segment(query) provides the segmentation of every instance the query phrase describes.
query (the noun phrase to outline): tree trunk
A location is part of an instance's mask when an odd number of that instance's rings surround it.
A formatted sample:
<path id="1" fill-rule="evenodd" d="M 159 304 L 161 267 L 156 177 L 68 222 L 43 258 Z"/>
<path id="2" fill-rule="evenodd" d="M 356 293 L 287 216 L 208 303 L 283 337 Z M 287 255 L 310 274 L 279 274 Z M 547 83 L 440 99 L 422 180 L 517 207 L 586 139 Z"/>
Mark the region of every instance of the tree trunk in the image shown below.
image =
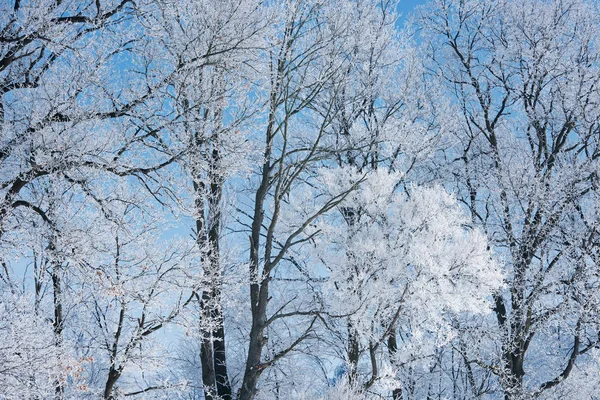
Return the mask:
<path id="1" fill-rule="evenodd" d="M 214 366 L 214 359 L 212 333 L 210 330 L 205 329 L 201 329 L 201 343 L 200 354 L 202 373 L 202 377 L 204 396 L 206 400 L 213 400 L 216 393 L 216 380 Z M 208 291 L 204 291 L 201 296 L 200 306 L 202 314 L 201 318 L 204 320 L 210 318 L 210 307 L 209 305 L 211 296 L 208 293 Z"/>
<path id="2" fill-rule="evenodd" d="M 250 334 L 250 340 L 243 381 L 238 400 L 252 400 L 256 393 L 258 380 L 266 365 L 261 365 L 261 356 L 263 347 L 267 339 L 263 336 L 266 325 L 266 310 L 268 301 L 269 281 L 269 271 L 270 255 L 265 252 L 265 264 L 262 277 L 259 282 L 259 256 L 261 233 L 264 216 L 264 204 L 269 190 L 271 177 L 271 160 L 273 141 L 273 134 L 275 123 L 275 113 L 277 106 L 278 80 L 270 95 L 270 109 L 268 123 L 266 131 L 266 139 L 260 184 L 256 191 L 250 237 L 250 260 L 249 267 L 250 289 L 250 298 L 252 317 L 252 324 Z M 277 74 L 278 78 L 282 75 L 284 68 L 283 60 L 279 60 Z M 270 247 L 268 242 L 265 247 Z"/>
<path id="3" fill-rule="evenodd" d="M 225 332 L 224 327 L 223 314 L 221 302 L 222 270 L 220 259 L 220 242 L 221 205 L 223 181 L 221 174 L 220 152 L 216 144 L 211 153 L 211 168 L 209 174 L 210 185 L 209 208 L 208 240 L 209 244 L 209 251 L 208 258 L 213 276 L 213 285 L 211 293 L 212 297 L 212 316 L 213 320 L 216 324 L 216 328 L 211 332 L 213 339 L 213 364 L 217 393 L 223 400 L 232 400 L 232 391 L 228 376 L 226 354 Z"/>
<path id="4" fill-rule="evenodd" d="M 202 378 L 205 398 L 211 400 L 217 395 L 224 400 L 232 400 L 232 391 L 228 376 L 226 354 L 225 334 L 221 304 L 222 269 L 220 263 L 220 255 L 219 251 L 222 185 L 222 180 L 219 170 L 220 156 L 217 147 L 211 151 L 211 169 L 209 173 L 209 196 L 204 195 L 205 186 L 198 176 L 194 182 L 194 187 L 196 194 L 196 208 L 199 216 L 196 221 L 197 243 L 203 255 L 202 260 L 205 276 L 208 277 L 209 288 L 202 293 L 200 304 L 202 318 L 210 321 L 210 325 L 217 327 L 208 329 L 202 329 L 201 348 L 201 354 Z M 204 215 L 205 211 L 207 215 L 205 219 Z"/>
<path id="5" fill-rule="evenodd" d="M 512 343 L 513 349 L 508 349 L 504 352 L 503 357 L 507 376 L 505 377 L 503 385 L 505 394 L 505 400 L 513 400 L 520 399 L 521 397 L 523 386 L 523 379 L 525 374 L 523 366 L 525 352 L 517 339 Z"/>
<path id="6" fill-rule="evenodd" d="M 218 395 L 224 400 L 232 400 L 232 391 L 228 376 L 226 353 L 225 338 L 222 310 L 218 308 L 216 317 L 218 322 L 217 328 L 215 332 L 215 339 L 213 343 L 214 349 L 214 366 L 217 391 Z M 218 295 L 220 299 L 220 293 Z"/>
<path id="7" fill-rule="evenodd" d="M 53 293 L 54 299 L 53 298 L 54 310 L 54 318 L 53 325 L 55 346 L 59 354 L 59 359 L 60 361 L 62 350 L 62 335 L 64 324 L 63 319 L 62 296 L 62 289 L 61 280 L 58 262 L 54 262 L 52 270 Z M 59 370 L 55 383 L 55 400 L 62 400 L 64 397 L 64 388 L 61 379 L 62 371 Z"/>
<path id="8" fill-rule="evenodd" d="M 397 343 L 396 332 L 395 328 L 392 328 L 390 334 L 388 338 L 388 347 L 390 355 L 392 358 L 396 355 L 397 349 Z M 399 387 L 392 390 L 392 399 L 395 400 L 401 400 L 402 398 L 402 389 L 403 388 Z"/>
<path id="9" fill-rule="evenodd" d="M 104 396 L 103 396 L 105 400 L 113 400 L 115 399 L 114 394 L 113 392 L 115 383 L 116 383 L 120 376 L 120 372 L 116 369 L 115 370 L 114 365 L 112 365 L 109 371 L 108 377 L 105 385 Z"/>
<path id="10" fill-rule="evenodd" d="M 359 357 L 359 346 L 358 335 L 355 328 L 352 324 L 350 320 L 348 320 L 348 346 L 347 350 L 348 364 L 349 369 L 348 374 L 348 378 L 351 385 L 357 384 L 357 372 Z"/>
<path id="11" fill-rule="evenodd" d="M 261 358 L 262 350 L 267 340 L 264 336 L 264 331 L 266 324 L 266 309 L 268 301 L 268 280 L 264 280 L 260 286 L 258 303 L 253 307 L 253 320 L 250 335 L 250 340 L 245 372 L 242 386 L 240 392 L 239 400 L 250 400 L 254 399 L 257 389 L 257 381 L 267 365 L 261 363 Z"/>

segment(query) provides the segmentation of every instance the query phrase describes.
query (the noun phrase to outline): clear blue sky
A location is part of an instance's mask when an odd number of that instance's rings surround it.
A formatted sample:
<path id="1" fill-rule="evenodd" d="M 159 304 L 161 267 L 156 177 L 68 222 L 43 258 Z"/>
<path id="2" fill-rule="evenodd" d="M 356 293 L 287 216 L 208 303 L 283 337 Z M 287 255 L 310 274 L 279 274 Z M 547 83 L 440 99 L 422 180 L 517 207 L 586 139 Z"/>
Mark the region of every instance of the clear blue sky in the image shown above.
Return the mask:
<path id="1" fill-rule="evenodd" d="M 398 10 L 402 15 L 399 22 L 403 23 L 404 19 L 416 6 L 420 5 L 425 4 L 427 0 L 400 0 L 398 8 Z"/>

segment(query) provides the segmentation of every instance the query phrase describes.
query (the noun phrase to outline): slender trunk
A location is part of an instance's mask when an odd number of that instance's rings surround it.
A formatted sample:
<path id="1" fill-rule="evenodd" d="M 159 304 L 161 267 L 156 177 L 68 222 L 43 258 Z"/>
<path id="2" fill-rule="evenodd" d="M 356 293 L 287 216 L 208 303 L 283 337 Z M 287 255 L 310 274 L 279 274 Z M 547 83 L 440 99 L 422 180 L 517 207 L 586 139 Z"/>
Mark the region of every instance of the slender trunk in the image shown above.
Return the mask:
<path id="1" fill-rule="evenodd" d="M 348 378 L 351 385 L 357 384 L 357 372 L 360 353 L 359 352 L 359 339 L 357 330 L 349 317 L 347 321 L 348 343 L 347 351 L 348 367 Z M 358 218 L 359 211 L 351 207 L 344 207 L 340 210 L 347 225 L 349 241 L 352 241 L 356 231 L 356 225 Z M 358 276 L 359 271 L 359 266 L 355 255 L 351 250 L 347 250 L 346 255 L 349 263 L 354 269 Z M 355 277 L 351 275 L 348 280 L 351 285 Z"/>
<path id="2" fill-rule="evenodd" d="M 501 295 L 494 295 L 495 305 L 494 310 L 500 328 L 511 329 L 507 332 L 510 336 L 504 344 L 502 356 L 502 360 L 504 367 L 503 375 L 501 380 L 504 392 L 504 396 L 505 400 L 511 400 L 518 397 L 524 374 L 523 365 L 523 354 L 522 349 L 514 335 L 517 333 L 518 327 L 514 322 L 507 324 L 508 318 L 507 310 L 504 300 Z M 514 339 L 509 339 L 511 335 Z M 513 319 L 515 317 L 513 312 Z"/>
<path id="3" fill-rule="evenodd" d="M 35 291 L 34 310 L 35 315 L 39 317 L 39 311 L 41 299 L 42 292 L 43 278 L 43 264 L 38 266 L 38 260 L 36 252 L 34 250 L 34 267 L 33 265 L 34 271 L 34 287 Z"/>
<path id="4" fill-rule="evenodd" d="M 108 377 L 105 386 L 104 394 L 103 398 L 106 400 L 115 400 L 114 392 L 114 388 L 115 384 L 120 377 L 120 372 L 112 365 L 109 371 Z"/>
<path id="5" fill-rule="evenodd" d="M 200 306 L 203 320 L 210 320 L 210 328 L 201 330 L 201 352 L 202 376 L 205 399 L 212 399 L 217 395 L 224 400 L 232 400 L 232 391 L 228 376 L 226 353 L 225 334 L 221 301 L 222 269 L 220 263 L 220 255 L 219 250 L 222 188 L 223 181 L 220 172 L 220 155 L 216 146 L 211 153 L 211 169 L 209 173 L 209 195 L 205 196 L 205 186 L 199 177 L 195 180 L 194 185 L 198 217 L 196 221 L 197 237 L 197 242 L 203 255 L 202 260 L 205 275 L 208 279 L 209 286 L 201 295 Z"/>
<path id="6" fill-rule="evenodd" d="M 243 382 L 240 391 L 239 400 L 252 400 L 255 396 L 258 379 L 264 368 L 261 364 L 261 356 L 263 347 L 266 341 L 264 330 L 266 326 L 266 310 L 268 301 L 269 281 L 269 271 L 263 270 L 262 278 L 259 282 L 259 272 L 258 268 L 259 262 L 260 236 L 264 214 L 264 203 L 268 192 L 270 177 L 270 164 L 272 140 L 272 132 L 274 121 L 274 115 L 272 111 L 267 132 L 267 143 L 265 151 L 265 162 L 263 166 L 261 183 L 256 193 L 254 212 L 250 242 L 250 295 L 252 318 L 252 322 L 248 352 Z M 269 260 L 265 254 L 265 268 L 268 268 Z M 275 100 L 272 96 L 272 105 Z"/>
<path id="7" fill-rule="evenodd" d="M 201 339 L 200 354 L 204 395 L 206 400 L 211 400 L 215 398 L 216 392 L 216 381 L 214 365 L 213 342 L 212 333 L 209 329 L 201 329 Z M 200 305 L 202 315 L 201 317 L 204 321 L 211 318 L 210 307 L 210 296 L 209 291 L 204 291 L 201 296 Z"/>
<path id="8" fill-rule="evenodd" d="M 511 293 L 511 300 L 512 316 L 510 320 L 510 336 L 504 350 L 503 359 L 507 376 L 505 377 L 504 382 L 505 399 L 510 400 L 517 399 L 521 397 L 523 389 L 523 382 L 525 374 L 524 367 L 524 360 L 527 349 L 525 339 L 529 331 L 529 321 L 527 315 L 525 301 L 525 276 L 527 267 L 531 261 L 532 253 L 527 250 L 519 252 L 519 258 L 515 264 L 515 275 L 512 286 Z"/>
<path id="9" fill-rule="evenodd" d="M 219 308 L 217 312 L 217 316 L 218 325 L 215 334 L 215 341 L 213 342 L 214 348 L 214 365 L 217 390 L 218 395 L 224 400 L 232 400 L 232 388 L 228 376 L 225 341 L 225 335 L 222 312 Z"/>
<path id="10" fill-rule="evenodd" d="M 260 376 L 267 365 L 261 363 L 261 357 L 262 351 L 267 339 L 264 335 L 264 331 L 266 324 L 266 310 L 268 299 L 268 280 L 265 280 L 260 286 L 259 299 L 253 311 L 253 320 L 250 335 L 250 340 L 245 372 L 242 386 L 240 391 L 239 400 L 250 400 L 254 399 L 257 389 L 257 383 Z"/>
<path id="11" fill-rule="evenodd" d="M 357 372 L 359 357 L 359 345 L 358 334 L 355 328 L 349 319 L 348 322 L 348 342 L 347 355 L 349 367 L 348 376 L 349 382 L 353 385 L 357 383 Z"/>
<path id="12" fill-rule="evenodd" d="M 512 400 L 521 398 L 523 387 L 523 379 L 525 374 L 523 366 L 525 353 L 521 344 L 520 345 L 521 340 L 515 339 L 507 346 L 511 346 L 503 353 L 503 359 L 505 366 L 505 371 L 506 375 L 504 379 L 503 386 L 505 394 L 505 400 Z"/>
<path id="13" fill-rule="evenodd" d="M 206 400 L 212 400 L 216 394 L 216 380 L 214 368 L 213 340 L 211 330 L 202 328 L 203 324 L 212 319 L 211 310 L 213 297 L 211 293 L 214 289 L 210 288 L 203 291 L 199 298 L 199 304 L 201 313 L 200 328 L 201 335 L 200 354 L 201 367 L 204 396 Z M 197 177 L 193 183 L 196 199 L 195 198 L 197 216 L 196 221 L 196 241 L 202 255 L 201 260 L 205 274 L 205 277 L 209 277 L 212 286 L 212 274 L 208 265 L 209 260 L 207 255 L 210 247 L 206 233 L 205 212 L 205 186 L 200 177 Z"/>
<path id="14" fill-rule="evenodd" d="M 392 358 L 394 358 L 396 354 L 397 350 L 397 345 L 396 330 L 393 328 L 390 333 L 389 337 L 388 338 L 388 347 L 391 359 Z M 402 389 L 403 388 L 399 387 L 392 390 L 392 399 L 395 400 L 401 400 L 402 398 Z"/>
<path id="15" fill-rule="evenodd" d="M 256 393 L 258 380 L 266 365 L 261 365 L 261 356 L 263 347 L 267 340 L 264 336 L 264 330 L 266 326 L 266 312 L 268 300 L 270 272 L 264 269 L 260 280 L 259 277 L 259 257 L 261 233 L 264 217 L 264 204 L 269 190 L 271 178 L 271 161 L 275 124 L 275 114 L 277 107 L 277 94 L 279 90 L 279 82 L 284 70 L 285 64 L 281 57 L 278 62 L 277 76 L 270 94 L 270 110 L 266 133 L 266 139 L 260 184 L 256 191 L 250 238 L 250 261 L 249 266 L 250 288 L 250 298 L 252 318 L 252 324 L 250 334 L 250 339 L 243 381 L 239 393 L 238 400 L 253 400 Z M 269 267 L 269 256 L 265 253 L 265 269 Z M 272 224 L 277 222 L 272 220 Z"/>
<path id="16" fill-rule="evenodd" d="M 110 352 L 110 366 L 109 371 L 105 385 L 104 394 L 104 400 L 114 400 L 114 388 L 116 383 L 120 377 L 123 370 L 123 366 L 118 366 L 118 354 L 121 337 L 125 320 L 126 303 L 121 299 L 119 317 Z M 121 248 L 118 233 L 115 238 L 116 250 L 114 265 L 117 282 L 121 283 L 121 278 L 119 265 L 120 261 Z"/>
<path id="17" fill-rule="evenodd" d="M 59 354 L 59 367 L 62 350 L 62 336 L 64 324 L 63 319 L 62 296 L 62 286 L 58 262 L 55 262 L 52 269 L 53 294 L 54 316 L 53 326 L 55 346 Z M 62 371 L 58 370 L 58 376 L 55 381 L 55 399 L 60 400 L 64 398 L 64 387 L 61 379 Z"/>
<path id="18" fill-rule="evenodd" d="M 213 341 L 213 364 L 217 393 L 223 400 L 232 400 L 232 391 L 228 376 L 226 353 L 225 333 L 221 300 L 222 277 L 223 273 L 220 258 L 220 251 L 221 205 L 223 185 L 223 178 L 221 174 L 221 158 L 219 150 L 218 138 L 216 138 L 216 142 L 211 153 L 211 168 L 209 177 L 210 181 L 209 214 L 208 240 L 209 244 L 209 251 L 208 258 L 210 261 L 213 280 L 211 295 L 213 320 L 217 327 L 212 331 Z"/>

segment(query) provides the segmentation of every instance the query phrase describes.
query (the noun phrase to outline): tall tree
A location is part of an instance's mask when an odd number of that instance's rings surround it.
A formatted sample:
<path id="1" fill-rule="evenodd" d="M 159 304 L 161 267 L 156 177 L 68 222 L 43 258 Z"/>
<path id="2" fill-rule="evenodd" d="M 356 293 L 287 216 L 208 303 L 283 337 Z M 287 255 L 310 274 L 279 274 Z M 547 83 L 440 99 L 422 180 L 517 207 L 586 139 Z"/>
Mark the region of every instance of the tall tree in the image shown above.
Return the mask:
<path id="1" fill-rule="evenodd" d="M 258 75 L 247 66 L 256 63 L 258 52 L 264 44 L 262 38 L 269 25 L 269 9 L 255 0 L 214 2 L 193 0 L 168 3 L 157 3 L 155 11 L 146 17 L 146 23 L 160 42 L 166 71 L 174 71 L 165 94 L 174 108 L 168 116 L 169 136 L 177 153 L 181 153 L 178 163 L 183 169 L 187 181 L 192 204 L 183 203 L 183 212 L 192 215 L 194 221 L 193 234 L 201 257 L 202 273 L 205 284 L 202 291 L 195 294 L 200 308 L 200 355 L 202 380 L 205 399 L 232 399 L 232 387 L 229 380 L 222 300 L 224 272 L 220 253 L 223 217 L 223 193 L 225 182 L 244 169 L 249 147 L 246 143 L 248 134 L 248 120 L 257 113 L 258 102 L 248 97 L 248 91 L 257 90 Z"/>
<path id="2" fill-rule="evenodd" d="M 585 362 L 585 354 L 597 345 L 596 305 L 597 267 L 593 254 L 597 241 L 597 218 L 591 205 L 597 195 L 598 139 L 600 116 L 598 109 L 600 72 L 597 21 L 599 16 L 597 3 L 585 1 L 528 1 L 515 2 L 436 1 L 422 11 L 419 17 L 424 49 L 434 79 L 443 81 L 460 117 L 455 134 L 461 143 L 446 158 L 449 174 L 441 179 L 452 179 L 464 203 L 471 211 L 473 221 L 484 229 L 506 261 L 508 289 L 495 295 L 496 332 L 502 344 L 497 360 L 472 360 L 471 355 L 464 355 L 469 367 L 483 366 L 498 376 L 506 399 L 538 397 L 567 379 L 577 362 Z"/>
<path id="3" fill-rule="evenodd" d="M 66 381 L 60 372 L 74 346 L 73 342 L 66 343 L 65 336 L 80 328 L 67 325 L 70 311 L 68 305 L 74 305 L 71 274 L 90 253 L 86 251 L 95 244 L 92 236 L 80 234 L 91 230 L 98 214 L 111 221 L 114 204 L 133 200 L 125 195 L 115 199 L 110 190 L 127 181 L 147 190 L 153 199 L 161 201 L 164 185 L 155 179 L 157 171 L 174 161 L 177 156 L 168 152 L 160 136 L 160 126 L 153 126 L 152 116 L 156 114 L 155 95 L 165 81 L 148 70 L 137 72 L 133 55 L 132 48 L 143 42 L 140 25 L 136 23 L 137 9 L 132 1 L 120 1 L 67 3 L 59 1 L 17 1 L 1 3 L 0 96 L 1 165 L 0 244 L 3 251 L 2 279 L 13 289 L 22 283 L 18 275 L 24 268 L 18 257 L 33 258 L 35 295 L 34 311 L 41 318 L 46 309 L 42 305 L 48 275 L 52 300 L 51 319 L 59 361 L 56 369 L 55 398 L 64 398 Z M 93 216 L 81 225 L 81 217 L 89 212 Z M 81 245 L 84 238 L 91 241 Z"/>

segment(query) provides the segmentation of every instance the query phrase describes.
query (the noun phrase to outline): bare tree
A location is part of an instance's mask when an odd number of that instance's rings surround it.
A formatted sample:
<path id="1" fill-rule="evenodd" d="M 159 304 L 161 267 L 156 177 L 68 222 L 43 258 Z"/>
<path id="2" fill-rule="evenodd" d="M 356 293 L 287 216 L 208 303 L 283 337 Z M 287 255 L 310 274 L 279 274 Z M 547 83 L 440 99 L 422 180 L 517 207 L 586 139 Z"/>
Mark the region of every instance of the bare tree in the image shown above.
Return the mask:
<path id="1" fill-rule="evenodd" d="M 434 79 L 442 79 L 462 118 L 455 132 L 461 145 L 447 155 L 449 170 L 464 203 L 471 211 L 473 221 L 485 230 L 506 262 L 508 289 L 495 295 L 496 330 L 502 343 L 499 358 L 492 362 L 465 357 L 468 366 L 483 366 L 498 376 L 507 400 L 539 395 L 567 379 L 580 356 L 598 344 L 594 295 L 586 290 L 597 286 L 596 264 L 589 255 L 596 243 L 597 218 L 591 215 L 590 201 L 596 196 L 599 116 L 597 108 L 599 71 L 596 20 L 598 16 L 598 6 L 587 1 L 547 2 L 536 1 L 504 2 L 437 1 L 423 11 L 419 20 L 424 35 L 431 35 L 424 45 Z M 540 364 L 551 367 L 538 370 Z"/>

